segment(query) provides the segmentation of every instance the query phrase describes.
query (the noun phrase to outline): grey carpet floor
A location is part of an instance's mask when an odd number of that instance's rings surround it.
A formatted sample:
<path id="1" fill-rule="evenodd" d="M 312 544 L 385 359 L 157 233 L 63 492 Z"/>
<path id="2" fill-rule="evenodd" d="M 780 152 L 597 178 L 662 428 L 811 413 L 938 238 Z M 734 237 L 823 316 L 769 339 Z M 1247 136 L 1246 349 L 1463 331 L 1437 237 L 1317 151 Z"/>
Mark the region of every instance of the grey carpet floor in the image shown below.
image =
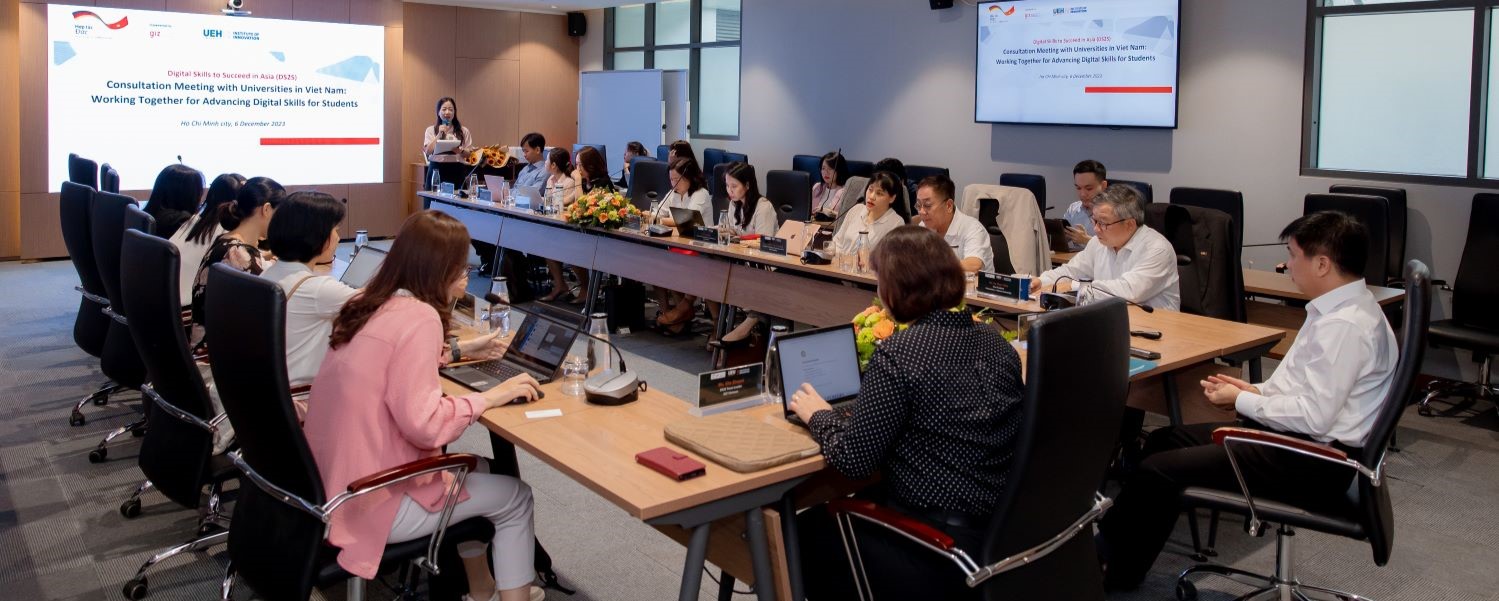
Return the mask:
<path id="1" fill-rule="evenodd" d="M 131 421 L 137 413 L 126 402 L 86 408 L 87 426 L 72 428 L 65 420 L 70 406 L 102 382 L 96 361 L 72 345 L 71 328 L 77 304 L 75 273 L 67 262 L 23 263 L 0 263 L 0 409 L 6 417 L 0 421 L 0 599 L 121 599 L 120 587 L 153 552 L 191 538 L 195 515 L 152 493 L 145 497 L 143 516 L 127 521 L 115 509 L 141 478 L 134 459 L 138 444 L 128 437 L 111 446 L 107 463 L 90 464 L 85 457 L 107 430 Z M 1499 601 L 1499 532 L 1492 517 L 1499 514 L 1499 423 L 1491 404 L 1484 402 L 1431 419 L 1408 413 L 1399 434 L 1403 451 L 1392 456 L 1390 469 L 1397 527 L 1395 558 L 1385 567 L 1375 567 L 1365 544 L 1312 533 L 1297 535 L 1298 566 L 1303 580 L 1387 600 L 1451 599 Z M 520 469 L 536 494 L 536 529 L 555 559 L 563 580 L 580 590 L 573 598 L 551 591 L 548 600 L 674 600 L 685 550 L 557 471 L 522 452 Z M 668 340 L 644 331 L 615 338 L 629 355 L 630 365 L 659 389 L 688 399 L 694 392 L 693 374 L 708 367 L 702 339 Z M 167 561 L 150 574 L 151 600 L 214 599 L 225 559 L 223 547 Z M 1236 519 L 1223 519 L 1216 561 L 1254 571 L 1269 571 L 1274 561 L 1274 538 L 1248 538 Z M 1190 565 L 1187 530 L 1182 523 L 1142 589 L 1112 597 L 1121 600 L 1171 599 L 1175 573 Z M 1204 599 L 1228 599 L 1244 592 L 1241 587 L 1220 581 L 1201 582 Z M 487 436 L 476 426 L 453 449 L 489 455 Z M 713 581 L 704 578 L 703 599 L 715 599 Z M 391 597 L 378 583 L 369 589 L 377 600 Z M 235 598 L 250 599 L 253 595 L 241 586 Z M 341 590 L 317 596 L 341 600 Z"/>

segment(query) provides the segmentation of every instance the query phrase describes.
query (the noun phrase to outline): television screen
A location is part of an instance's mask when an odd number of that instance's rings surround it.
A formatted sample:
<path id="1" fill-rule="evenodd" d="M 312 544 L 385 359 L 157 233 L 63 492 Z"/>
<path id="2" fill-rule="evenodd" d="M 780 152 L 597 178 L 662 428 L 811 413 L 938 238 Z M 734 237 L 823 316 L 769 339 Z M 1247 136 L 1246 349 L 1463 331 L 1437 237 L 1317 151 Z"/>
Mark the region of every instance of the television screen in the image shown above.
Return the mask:
<path id="1" fill-rule="evenodd" d="M 66 156 L 71 152 L 116 167 L 124 190 L 150 190 L 158 171 L 179 159 L 211 178 L 224 171 L 271 177 L 283 184 L 375 183 L 384 181 L 384 27 L 54 4 L 48 7 L 48 113 L 50 189 L 56 191 L 67 177 Z"/>
<path id="2" fill-rule="evenodd" d="M 984 2 L 978 4 L 975 115 L 977 122 L 1175 128 L 1177 123 L 1179 28 L 1180 0 L 1023 0 Z"/>

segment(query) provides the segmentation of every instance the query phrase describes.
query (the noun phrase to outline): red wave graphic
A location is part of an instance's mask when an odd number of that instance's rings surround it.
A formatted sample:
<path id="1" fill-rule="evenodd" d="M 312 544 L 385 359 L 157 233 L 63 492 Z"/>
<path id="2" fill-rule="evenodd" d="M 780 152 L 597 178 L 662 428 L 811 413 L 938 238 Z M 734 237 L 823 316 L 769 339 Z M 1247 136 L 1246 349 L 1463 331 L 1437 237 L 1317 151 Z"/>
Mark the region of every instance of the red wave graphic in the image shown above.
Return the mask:
<path id="1" fill-rule="evenodd" d="M 107 28 L 116 30 L 124 28 L 128 25 L 128 17 L 123 17 L 119 20 L 113 23 L 109 23 L 97 14 L 91 11 L 76 11 L 71 14 L 77 20 L 91 17 L 107 27 Z"/>

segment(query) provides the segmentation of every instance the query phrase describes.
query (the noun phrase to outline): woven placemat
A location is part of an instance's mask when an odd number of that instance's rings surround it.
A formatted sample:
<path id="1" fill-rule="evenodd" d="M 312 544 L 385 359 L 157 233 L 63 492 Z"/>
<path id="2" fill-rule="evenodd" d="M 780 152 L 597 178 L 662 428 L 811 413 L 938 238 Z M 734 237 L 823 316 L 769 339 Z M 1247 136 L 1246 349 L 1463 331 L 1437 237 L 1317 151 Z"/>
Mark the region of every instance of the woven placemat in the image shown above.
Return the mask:
<path id="1" fill-rule="evenodd" d="M 668 424 L 665 428 L 665 437 L 671 442 L 703 456 L 723 466 L 740 473 L 752 472 L 787 463 L 816 454 L 819 450 L 818 445 L 808 436 L 772 426 L 742 413 L 732 412 L 700 418 L 692 418 Z"/>

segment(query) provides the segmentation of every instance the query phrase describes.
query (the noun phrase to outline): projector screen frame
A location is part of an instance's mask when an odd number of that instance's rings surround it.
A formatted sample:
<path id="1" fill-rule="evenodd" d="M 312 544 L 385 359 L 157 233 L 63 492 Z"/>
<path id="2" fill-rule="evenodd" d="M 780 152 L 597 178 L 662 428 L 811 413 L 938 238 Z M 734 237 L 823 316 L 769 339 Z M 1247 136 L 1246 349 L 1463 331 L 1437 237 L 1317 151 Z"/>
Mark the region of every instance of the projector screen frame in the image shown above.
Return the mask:
<path id="1" fill-rule="evenodd" d="M 1145 125 L 1067 122 L 1011 121 L 988 121 L 979 118 L 979 32 L 978 21 L 982 16 L 985 5 L 1004 3 L 1022 6 L 1032 0 L 978 0 L 972 31 L 974 42 L 973 83 L 973 119 L 975 124 L 1101 128 L 1114 130 L 1133 129 L 1156 130 L 1174 130 L 1180 128 L 1181 79 L 1181 58 L 1183 54 L 1183 36 L 1181 27 L 1183 4 L 1182 0 L 1176 0 L 1176 53 L 1171 125 Z"/>

